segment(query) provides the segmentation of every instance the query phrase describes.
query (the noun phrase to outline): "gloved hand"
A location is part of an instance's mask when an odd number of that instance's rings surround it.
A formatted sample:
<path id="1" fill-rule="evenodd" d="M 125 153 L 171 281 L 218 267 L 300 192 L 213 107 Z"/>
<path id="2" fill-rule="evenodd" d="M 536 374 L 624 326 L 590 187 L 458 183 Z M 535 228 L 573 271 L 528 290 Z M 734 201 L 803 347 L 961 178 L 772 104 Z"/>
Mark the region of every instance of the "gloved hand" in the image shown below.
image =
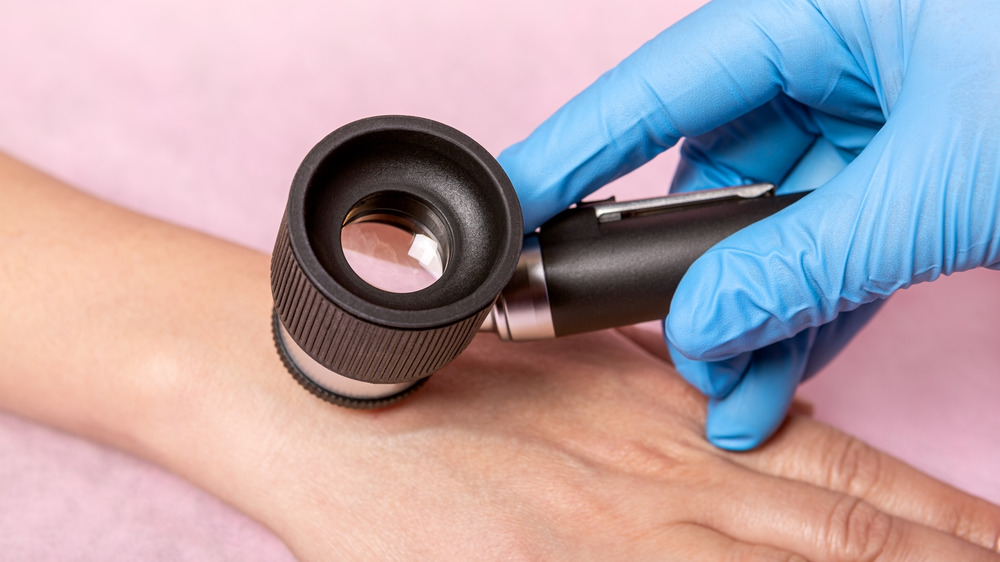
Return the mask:
<path id="1" fill-rule="evenodd" d="M 706 429 L 709 439 L 725 449 L 753 448 L 778 429 L 799 382 L 827 363 L 874 312 L 881 300 L 899 289 L 957 271 L 1000 264 L 1000 38 L 1000 1 L 862 0 L 851 2 L 828 0 L 716 0 L 662 33 L 555 113 L 528 138 L 499 156 L 519 193 L 528 231 L 609 181 L 632 170 L 686 137 L 674 188 L 684 190 L 761 181 L 778 183 L 782 192 L 816 188 L 814 192 L 783 211 L 724 240 L 695 262 L 678 287 L 664 331 L 680 373 L 711 398 Z"/>

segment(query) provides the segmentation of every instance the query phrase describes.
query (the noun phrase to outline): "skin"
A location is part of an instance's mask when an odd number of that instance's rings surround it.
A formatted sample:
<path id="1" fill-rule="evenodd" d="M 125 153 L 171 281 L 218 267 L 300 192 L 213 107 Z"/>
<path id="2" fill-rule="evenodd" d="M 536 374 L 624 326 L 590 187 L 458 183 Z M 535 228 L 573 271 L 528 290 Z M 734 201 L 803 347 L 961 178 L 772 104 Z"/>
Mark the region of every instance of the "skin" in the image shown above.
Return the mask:
<path id="1" fill-rule="evenodd" d="M 285 371 L 274 351 L 268 322 L 271 305 L 267 256 L 106 204 L 8 158 L 0 157 L 0 307 L 13 322 L 0 322 L 0 408 L 123 449 L 160 464 L 227 501 L 273 529 L 301 559 L 432 559 L 881 560 L 999 560 L 1000 508 L 957 491 L 809 417 L 794 413 L 771 442 L 758 451 L 740 454 L 717 450 L 704 440 L 705 399 L 675 374 L 656 335 L 639 331 L 607 332 L 530 344 L 505 344 L 486 334 L 409 401 L 379 412 L 359 412 L 332 407 L 302 390 Z"/>

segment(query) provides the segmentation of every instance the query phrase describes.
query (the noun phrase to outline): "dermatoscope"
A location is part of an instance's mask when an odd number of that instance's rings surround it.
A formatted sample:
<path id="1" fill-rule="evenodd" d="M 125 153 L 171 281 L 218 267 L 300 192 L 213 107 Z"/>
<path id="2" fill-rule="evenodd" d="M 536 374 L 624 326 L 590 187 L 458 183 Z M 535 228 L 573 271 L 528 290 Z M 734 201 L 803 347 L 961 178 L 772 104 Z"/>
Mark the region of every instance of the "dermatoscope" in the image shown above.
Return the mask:
<path id="1" fill-rule="evenodd" d="M 294 177 L 272 256 L 273 331 L 276 347 L 290 373 L 309 391 L 328 402 L 355 408 L 376 408 L 392 404 L 416 390 L 435 372 L 456 358 L 480 331 L 489 331 L 508 341 L 545 339 L 664 318 L 680 278 L 700 255 L 729 235 L 794 203 L 805 194 L 775 195 L 772 184 L 754 184 L 623 202 L 611 200 L 576 204 L 525 237 L 518 199 L 506 174 L 489 152 L 463 133 L 435 121 L 411 116 L 378 116 L 350 123 L 327 136 L 308 153 Z M 405 274 L 374 276 L 366 272 L 364 260 L 380 260 L 380 253 L 413 263 Z"/>

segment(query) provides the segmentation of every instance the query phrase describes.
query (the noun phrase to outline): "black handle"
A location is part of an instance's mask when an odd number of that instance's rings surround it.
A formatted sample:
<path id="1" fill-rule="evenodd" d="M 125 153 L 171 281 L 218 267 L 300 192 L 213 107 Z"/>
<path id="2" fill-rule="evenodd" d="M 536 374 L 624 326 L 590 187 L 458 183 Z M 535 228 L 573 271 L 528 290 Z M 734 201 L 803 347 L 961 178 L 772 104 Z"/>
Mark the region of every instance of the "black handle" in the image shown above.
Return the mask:
<path id="1" fill-rule="evenodd" d="M 562 336 L 664 318 L 678 283 L 693 262 L 715 244 L 744 227 L 773 214 L 802 198 L 804 193 L 720 200 L 605 221 L 600 221 L 595 206 L 583 205 L 565 211 L 543 225 L 538 234 L 555 334 Z"/>

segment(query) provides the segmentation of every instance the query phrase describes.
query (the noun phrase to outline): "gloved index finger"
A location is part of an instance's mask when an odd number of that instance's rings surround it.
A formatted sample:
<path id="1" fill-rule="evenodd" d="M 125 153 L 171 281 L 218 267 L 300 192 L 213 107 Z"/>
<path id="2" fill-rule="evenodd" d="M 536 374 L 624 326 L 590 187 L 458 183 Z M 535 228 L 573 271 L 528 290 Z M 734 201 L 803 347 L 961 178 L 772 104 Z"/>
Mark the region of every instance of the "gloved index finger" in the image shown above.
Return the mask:
<path id="1" fill-rule="evenodd" d="M 836 97 L 853 95 L 866 83 L 865 74 L 824 17 L 810 1 L 770 0 L 715 0 L 661 33 L 604 75 L 551 116 L 526 139 L 504 151 L 498 158 L 516 187 L 524 214 L 526 231 L 530 232 L 544 221 L 605 184 L 637 168 L 684 137 L 702 134 L 763 104 L 782 91 L 805 103 L 837 104 Z"/>

